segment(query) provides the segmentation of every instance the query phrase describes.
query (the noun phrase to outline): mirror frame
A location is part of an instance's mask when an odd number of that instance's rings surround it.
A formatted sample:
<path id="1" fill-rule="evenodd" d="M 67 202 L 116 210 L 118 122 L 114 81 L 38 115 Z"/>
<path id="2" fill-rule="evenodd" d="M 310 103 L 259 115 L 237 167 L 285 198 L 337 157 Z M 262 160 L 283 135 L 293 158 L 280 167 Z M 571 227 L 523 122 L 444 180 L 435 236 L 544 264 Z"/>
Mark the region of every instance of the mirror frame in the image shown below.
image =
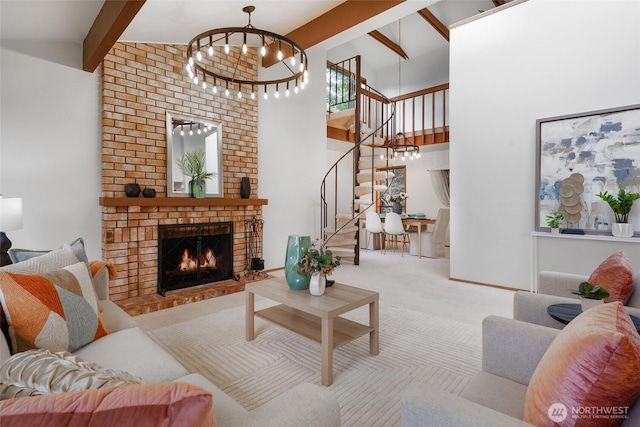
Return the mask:
<path id="1" fill-rule="evenodd" d="M 218 173 L 214 176 L 206 180 L 207 186 L 205 197 L 220 198 L 224 197 L 223 184 L 222 135 L 222 124 L 200 118 L 168 112 L 166 112 L 167 153 L 166 165 L 167 169 L 167 197 L 191 197 L 188 188 L 183 191 L 176 191 L 174 188 L 174 174 L 176 177 L 181 174 L 177 168 L 174 172 L 174 145 L 173 132 L 174 128 L 173 124 L 174 120 L 183 121 L 188 123 L 201 124 L 205 126 L 210 125 L 216 127 L 217 131 L 217 137 L 216 146 Z M 210 189 L 216 190 L 210 193 Z M 204 139 L 202 143 L 205 150 L 204 143 Z"/>

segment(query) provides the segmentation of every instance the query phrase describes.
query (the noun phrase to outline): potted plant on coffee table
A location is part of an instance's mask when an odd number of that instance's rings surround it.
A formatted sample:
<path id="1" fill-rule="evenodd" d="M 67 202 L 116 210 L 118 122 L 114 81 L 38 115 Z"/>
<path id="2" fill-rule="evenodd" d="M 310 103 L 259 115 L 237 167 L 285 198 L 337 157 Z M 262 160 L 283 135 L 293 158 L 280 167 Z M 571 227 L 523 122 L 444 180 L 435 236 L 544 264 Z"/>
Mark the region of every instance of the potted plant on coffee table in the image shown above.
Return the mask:
<path id="1" fill-rule="evenodd" d="M 582 282 L 579 286 L 578 290 L 572 290 L 571 293 L 581 296 L 581 303 L 582 311 L 586 311 L 586 310 L 595 306 L 603 303 L 605 298 L 607 298 L 610 296 L 610 292 L 604 288 L 599 285 L 594 285 L 588 282 Z"/>
<path id="2" fill-rule="evenodd" d="M 614 197 L 606 191 L 598 193 L 597 196 L 609 204 L 614 213 L 616 221 L 612 226 L 612 234 L 617 237 L 632 237 L 634 232 L 632 225 L 628 223 L 628 217 L 634 201 L 640 198 L 640 193 L 630 193 L 621 188 L 618 193 L 617 197 Z"/>
<path id="3" fill-rule="evenodd" d="M 317 238 L 298 264 L 297 271 L 307 274 L 311 276 L 309 287 L 310 294 L 318 296 L 324 294 L 326 287 L 326 276 L 331 274 L 340 264 L 341 256 L 334 256 L 331 250 L 325 248 L 320 240 Z"/>
<path id="4" fill-rule="evenodd" d="M 546 220 L 547 224 L 550 228 L 552 233 L 556 234 L 560 232 L 559 231 L 560 224 L 564 219 L 564 215 L 560 212 L 557 211 L 553 213 L 546 216 Z"/>
<path id="5" fill-rule="evenodd" d="M 201 148 L 195 150 L 185 153 L 181 158 L 177 160 L 177 165 L 179 169 L 183 174 L 191 177 L 189 184 L 189 191 L 192 196 L 196 198 L 204 198 L 206 193 L 206 180 L 216 175 L 214 173 L 205 171 L 205 150 Z"/>

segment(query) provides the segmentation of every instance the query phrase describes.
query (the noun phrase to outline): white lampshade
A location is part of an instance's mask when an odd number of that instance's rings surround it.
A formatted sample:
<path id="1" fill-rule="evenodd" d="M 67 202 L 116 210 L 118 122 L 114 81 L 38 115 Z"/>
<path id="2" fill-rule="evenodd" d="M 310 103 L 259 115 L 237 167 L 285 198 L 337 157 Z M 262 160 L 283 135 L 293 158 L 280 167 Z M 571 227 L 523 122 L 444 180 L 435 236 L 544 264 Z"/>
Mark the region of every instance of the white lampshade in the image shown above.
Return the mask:
<path id="1" fill-rule="evenodd" d="M 8 231 L 21 229 L 23 227 L 22 212 L 22 198 L 2 198 L 0 195 L 0 231 L 4 232 Z"/>

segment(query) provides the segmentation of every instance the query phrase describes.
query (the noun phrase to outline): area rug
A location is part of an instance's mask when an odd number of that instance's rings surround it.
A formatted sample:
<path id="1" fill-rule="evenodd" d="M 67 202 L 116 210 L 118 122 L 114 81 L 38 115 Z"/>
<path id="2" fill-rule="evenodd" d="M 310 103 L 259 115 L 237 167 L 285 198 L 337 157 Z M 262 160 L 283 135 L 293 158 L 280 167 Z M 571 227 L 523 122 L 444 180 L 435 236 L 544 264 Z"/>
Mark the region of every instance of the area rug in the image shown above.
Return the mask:
<path id="1" fill-rule="evenodd" d="M 479 327 L 397 307 L 380 305 L 380 355 L 370 356 L 368 335 L 334 350 L 334 383 L 330 388 L 340 403 L 343 426 L 397 426 L 401 424 L 401 395 L 409 383 L 417 381 L 429 384 L 445 392 L 458 394 L 481 367 L 481 332 Z M 245 339 L 245 315 L 243 307 L 237 307 L 169 326 L 149 331 L 151 336 L 178 359 L 188 370 L 202 374 L 247 409 L 251 410 L 267 402 L 298 383 L 309 382 L 320 385 L 320 345 L 256 317 L 256 339 L 248 343 Z M 362 323 L 368 323 L 368 307 L 363 307 L 343 316 Z"/>

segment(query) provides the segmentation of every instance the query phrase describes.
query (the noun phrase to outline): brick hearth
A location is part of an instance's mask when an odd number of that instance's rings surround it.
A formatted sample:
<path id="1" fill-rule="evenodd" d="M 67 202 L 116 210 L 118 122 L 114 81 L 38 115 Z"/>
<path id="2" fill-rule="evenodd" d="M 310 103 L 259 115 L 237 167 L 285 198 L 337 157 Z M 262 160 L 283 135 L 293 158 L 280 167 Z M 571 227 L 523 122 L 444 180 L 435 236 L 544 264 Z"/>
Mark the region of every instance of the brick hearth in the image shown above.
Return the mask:
<path id="1" fill-rule="evenodd" d="M 131 316 L 135 316 L 181 305 L 213 298 L 244 291 L 245 284 L 249 282 L 261 280 L 270 276 L 256 276 L 256 279 L 242 275 L 239 281 L 232 280 L 228 280 L 167 292 L 165 298 L 157 294 L 153 294 L 116 301 L 116 303 Z"/>

